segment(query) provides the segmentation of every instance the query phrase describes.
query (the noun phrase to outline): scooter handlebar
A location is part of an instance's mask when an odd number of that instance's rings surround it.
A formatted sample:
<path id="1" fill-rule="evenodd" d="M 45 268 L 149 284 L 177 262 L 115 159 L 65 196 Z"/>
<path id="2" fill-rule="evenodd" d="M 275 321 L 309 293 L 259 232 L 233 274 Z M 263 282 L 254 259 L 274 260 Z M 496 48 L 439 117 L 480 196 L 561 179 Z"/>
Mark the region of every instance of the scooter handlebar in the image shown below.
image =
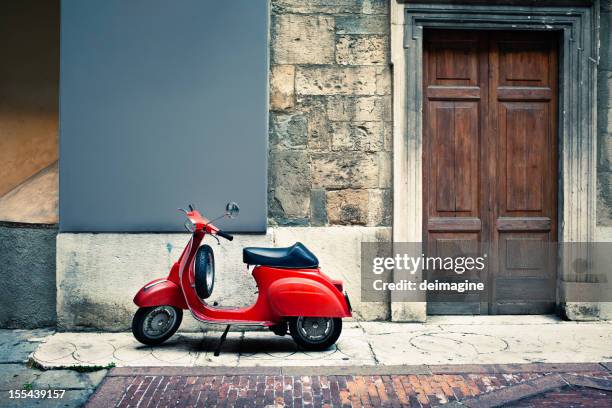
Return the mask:
<path id="1" fill-rule="evenodd" d="M 226 239 L 230 241 L 231 241 L 233 240 L 233 236 L 220 230 L 216 232 L 216 236 L 217 235 Z"/>

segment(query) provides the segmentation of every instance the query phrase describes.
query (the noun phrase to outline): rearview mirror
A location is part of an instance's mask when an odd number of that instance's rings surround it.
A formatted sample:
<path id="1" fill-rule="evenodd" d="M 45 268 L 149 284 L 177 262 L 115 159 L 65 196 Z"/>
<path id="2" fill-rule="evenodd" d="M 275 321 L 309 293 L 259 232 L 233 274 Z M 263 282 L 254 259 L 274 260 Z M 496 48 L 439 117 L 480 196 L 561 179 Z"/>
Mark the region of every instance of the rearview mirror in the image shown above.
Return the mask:
<path id="1" fill-rule="evenodd" d="M 240 210 L 238 204 L 234 202 L 228 202 L 226 206 L 225 215 L 229 218 L 233 218 L 237 216 Z"/>

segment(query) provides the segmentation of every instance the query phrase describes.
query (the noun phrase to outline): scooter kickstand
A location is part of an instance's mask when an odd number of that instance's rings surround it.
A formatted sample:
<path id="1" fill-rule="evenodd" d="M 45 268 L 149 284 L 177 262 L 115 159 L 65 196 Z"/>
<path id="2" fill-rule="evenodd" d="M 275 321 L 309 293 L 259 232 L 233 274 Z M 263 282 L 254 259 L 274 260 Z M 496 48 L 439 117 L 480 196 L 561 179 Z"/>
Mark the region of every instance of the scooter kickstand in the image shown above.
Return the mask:
<path id="1" fill-rule="evenodd" d="M 231 325 L 227 325 L 223 333 L 220 338 L 214 353 L 214 356 L 219 356 L 220 354 L 221 348 L 223 344 L 226 339 L 227 335 Z"/>

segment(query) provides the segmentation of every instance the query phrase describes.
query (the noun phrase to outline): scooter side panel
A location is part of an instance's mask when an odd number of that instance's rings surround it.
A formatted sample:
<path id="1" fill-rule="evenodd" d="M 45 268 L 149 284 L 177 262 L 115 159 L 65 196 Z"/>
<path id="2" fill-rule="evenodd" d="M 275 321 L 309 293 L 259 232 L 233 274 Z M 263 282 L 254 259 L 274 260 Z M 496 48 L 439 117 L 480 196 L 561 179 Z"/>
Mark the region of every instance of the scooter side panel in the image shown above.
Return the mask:
<path id="1" fill-rule="evenodd" d="M 134 303 L 140 307 L 147 307 L 167 305 L 183 309 L 187 309 L 186 303 L 180 288 L 176 283 L 166 279 L 158 279 L 148 283 L 140 289 L 134 298 Z"/>
<path id="2" fill-rule="evenodd" d="M 318 281 L 296 277 L 290 277 L 274 281 L 269 288 L 269 299 L 271 307 L 278 316 L 341 317 L 351 317 L 350 312 L 342 295 L 334 292 L 335 291 Z"/>

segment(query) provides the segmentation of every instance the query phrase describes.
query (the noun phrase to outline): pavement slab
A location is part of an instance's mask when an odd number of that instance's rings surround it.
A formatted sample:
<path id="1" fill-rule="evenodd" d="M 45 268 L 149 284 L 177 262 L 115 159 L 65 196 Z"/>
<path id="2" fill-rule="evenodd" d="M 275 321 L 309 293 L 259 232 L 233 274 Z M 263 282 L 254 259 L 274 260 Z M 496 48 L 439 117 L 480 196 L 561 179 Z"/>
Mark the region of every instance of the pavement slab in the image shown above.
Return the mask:
<path id="1" fill-rule="evenodd" d="M 32 384 L 40 375 L 41 371 L 32 369 L 23 364 L 18 364 L 11 363 L 7 364 L 0 364 L 0 391 L 4 391 L 22 389 L 24 384 Z"/>
<path id="2" fill-rule="evenodd" d="M 454 316 L 450 317 L 432 317 L 427 323 L 347 322 L 339 341 L 327 351 L 309 352 L 299 349 L 289 336 L 279 337 L 267 331 L 234 331 L 229 333 L 219 356 L 213 356 L 221 332 L 179 333 L 161 346 L 149 347 L 138 343 L 130 333 L 56 333 L 46 338 L 35 351 L 31 357 L 44 368 L 56 368 L 76 366 L 105 366 L 113 364 L 119 367 L 158 366 L 213 366 L 236 367 L 266 366 L 338 366 L 493 364 L 612 362 L 612 324 L 605 322 L 575 323 L 548 316 Z"/>
<path id="3" fill-rule="evenodd" d="M 36 330 L 0 330 L 0 406 L 15 407 L 75 408 L 83 406 L 107 373 L 107 370 L 98 370 L 91 372 L 79 372 L 72 370 L 56 370 L 44 371 L 29 363 L 29 359 L 38 346 L 55 332 L 51 330 L 38 329 Z M 12 393 L 33 390 L 50 390 L 65 390 L 61 399 L 37 398 L 10 398 Z M 82 350 L 88 346 L 80 344 Z M 76 346 L 72 350 L 77 350 Z"/>
<path id="4" fill-rule="evenodd" d="M 105 376 L 108 370 L 101 370 L 90 372 L 81 373 L 73 370 L 50 370 L 41 372 L 39 376 L 32 382 L 33 388 L 42 389 L 94 389 L 102 380 Z"/>
<path id="5" fill-rule="evenodd" d="M 27 362 L 31 353 L 36 349 L 41 341 L 48 336 L 54 333 L 54 331 L 47 329 L 25 330 L 16 330 L 0 329 L 0 364 L 11 363 L 18 363 Z"/>
<path id="6" fill-rule="evenodd" d="M 92 394 L 93 390 L 80 390 L 66 390 L 62 398 L 52 399 L 35 399 L 31 398 L 23 399 L 9 399 L 4 394 L 2 397 L 4 401 L 10 401 L 8 406 L 6 407 L 15 408 L 78 408 L 84 406 Z"/>

